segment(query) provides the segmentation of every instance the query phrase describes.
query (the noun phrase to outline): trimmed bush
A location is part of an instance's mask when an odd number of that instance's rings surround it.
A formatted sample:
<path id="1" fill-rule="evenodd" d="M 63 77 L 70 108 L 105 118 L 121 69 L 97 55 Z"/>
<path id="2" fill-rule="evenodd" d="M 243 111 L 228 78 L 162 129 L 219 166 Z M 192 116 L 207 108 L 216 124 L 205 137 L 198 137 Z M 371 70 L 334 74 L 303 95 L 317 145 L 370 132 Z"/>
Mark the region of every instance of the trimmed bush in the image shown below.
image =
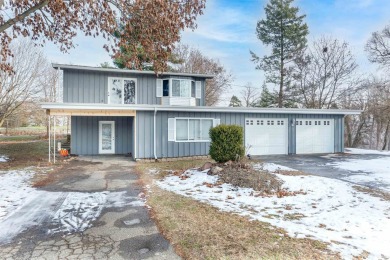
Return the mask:
<path id="1" fill-rule="evenodd" d="M 211 128 L 209 133 L 210 135 L 211 141 L 209 155 L 210 153 L 211 158 L 220 163 L 222 162 L 226 162 L 230 160 L 235 161 L 237 157 L 241 158 L 244 156 L 243 135 L 243 127 L 236 125 L 220 125 L 213 128 Z"/>

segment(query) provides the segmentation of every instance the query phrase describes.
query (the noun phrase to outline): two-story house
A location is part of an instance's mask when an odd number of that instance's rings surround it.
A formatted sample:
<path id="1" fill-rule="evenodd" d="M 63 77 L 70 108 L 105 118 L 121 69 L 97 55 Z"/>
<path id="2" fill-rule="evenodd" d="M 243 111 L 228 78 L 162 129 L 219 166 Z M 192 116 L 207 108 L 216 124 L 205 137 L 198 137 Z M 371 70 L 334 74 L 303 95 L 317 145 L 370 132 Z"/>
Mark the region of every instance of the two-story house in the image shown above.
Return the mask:
<path id="1" fill-rule="evenodd" d="M 112 154 L 132 154 L 134 159 L 200 156 L 208 154 L 210 141 L 208 129 L 219 124 L 235 124 L 244 127 L 246 151 L 251 155 L 325 153 L 344 152 L 344 116 L 357 114 L 361 111 L 306 109 L 225 107 L 205 107 L 205 80 L 212 78 L 212 75 L 167 72 L 158 78 L 154 72 L 70 65 L 53 64 L 54 69 L 63 70 L 63 103 L 46 103 L 42 106 L 50 116 L 66 115 L 71 116 L 71 153 L 81 155 Z"/>

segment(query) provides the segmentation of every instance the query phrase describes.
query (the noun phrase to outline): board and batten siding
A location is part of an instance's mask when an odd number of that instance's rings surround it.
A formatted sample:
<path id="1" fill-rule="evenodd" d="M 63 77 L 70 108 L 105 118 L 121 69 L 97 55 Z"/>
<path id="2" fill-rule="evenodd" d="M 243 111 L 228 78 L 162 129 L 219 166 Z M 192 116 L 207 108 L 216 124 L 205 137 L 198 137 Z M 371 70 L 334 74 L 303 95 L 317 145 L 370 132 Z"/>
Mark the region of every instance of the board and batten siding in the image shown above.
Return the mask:
<path id="1" fill-rule="evenodd" d="M 115 121 L 115 154 L 124 154 L 133 153 L 133 117 L 117 117 L 99 116 L 95 117 L 89 116 L 71 116 L 71 153 L 79 155 L 95 155 L 99 154 L 99 121 Z"/>
<path id="2" fill-rule="evenodd" d="M 343 152 L 344 148 L 344 142 L 343 115 L 315 115 L 271 114 L 249 113 L 232 113 L 210 112 L 176 112 L 158 111 L 156 115 L 156 154 L 158 158 L 163 158 L 193 156 L 208 155 L 210 142 L 174 142 L 168 141 L 168 118 L 182 117 L 195 118 L 207 118 L 220 119 L 220 124 L 239 125 L 245 128 L 245 118 L 288 118 L 288 154 L 296 154 L 296 135 L 295 120 L 304 118 L 309 119 L 334 119 L 335 135 L 334 142 L 335 152 Z M 137 111 L 137 122 L 136 126 L 137 130 L 137 158 L 141 159 L 146 158 L 154 158 L 153 136 L 154 112 L 146 111 Z"/>
<path id="3" fill-rule="evenodd" d="M 108 77 L 129 78 L 135 78 L 137 81 L 136 94 L 137 104 L 148 104 L 155 105 L 153 104 L 161 105 L 161 98 L 156 98 L 156 76 L 152 75 L 116 73 L 108 72 L 99 72 L 71 69 L 64 69 L 63 80 L 63 103 L 98 103 L 107 104 L 108 82 Z M 202 82 L 202 98 L 197 100 L 197 106 L 204 106 L 205 80 L 198 78 L 193 78 L 194 80 L 198 80 Z M 173 78 L 192 78 L 190 77 L 172 77 Z"/>

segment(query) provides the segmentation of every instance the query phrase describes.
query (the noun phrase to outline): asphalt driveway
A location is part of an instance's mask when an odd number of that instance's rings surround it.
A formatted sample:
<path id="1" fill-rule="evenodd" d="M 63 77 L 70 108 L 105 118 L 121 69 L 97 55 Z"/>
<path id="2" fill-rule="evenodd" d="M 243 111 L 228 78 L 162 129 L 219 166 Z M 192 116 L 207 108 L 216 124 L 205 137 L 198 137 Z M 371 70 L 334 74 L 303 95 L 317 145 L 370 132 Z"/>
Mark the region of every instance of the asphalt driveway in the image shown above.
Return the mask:
<path id="1" fill-rule="evenodd" d="M 371 170 L 369 167 L 365 167 L 366 164 L 377 163 L 376 168 L 383 166 L 388 168 L 390 164 L 390 156 L 386 155 L 370 154 L 355 154 L 341 153 L 339 154 L 327 154 L 305 155 L 281 155 L 259 156 L 255 158 L 268 163 L 273 163 L 301 171 L 306 173 L 324 177 L 342 180 L 355 184 L 371 188 L 389 191 L 390 187 L 388 180 L 390 179 L 390 171 L 386 171 L 385 167 L 381 172 L 381 178 L 378 178 L 375 174 L 375 170 Z M 348 164 L 350 162 L 362 167 L 352 167 L 349 170 L 348 167 L 338 167 L 338 165 Z"/>
<path id="2" fill-rule="evenodd" d="M 43 182 L 40 187 L 31 187 L 30 182 L 35 182 L 39 174 L 34 174 L 31 180 L 25 183 L 19 180 L 31 174 L 28 170 L 4 173 L 0 176 L 3 183 L 8 180 L 11 187 L 8 192 L 4 193 L 5 201 L 10 203 L 4 205 L 0 219 L 0 253 L 1 259 L 171 259 L 179 259 L 166 239 L 159 233 L 155 223 L 151 220 L 147 209 L 144 203 L 142 187 L 138 183 L 138 177 L 134 170 L 134 163 L 123 157 L 84 157 L 72 161 L 61 170 L 52 174 L 53 179 L 47 183 Z"/>

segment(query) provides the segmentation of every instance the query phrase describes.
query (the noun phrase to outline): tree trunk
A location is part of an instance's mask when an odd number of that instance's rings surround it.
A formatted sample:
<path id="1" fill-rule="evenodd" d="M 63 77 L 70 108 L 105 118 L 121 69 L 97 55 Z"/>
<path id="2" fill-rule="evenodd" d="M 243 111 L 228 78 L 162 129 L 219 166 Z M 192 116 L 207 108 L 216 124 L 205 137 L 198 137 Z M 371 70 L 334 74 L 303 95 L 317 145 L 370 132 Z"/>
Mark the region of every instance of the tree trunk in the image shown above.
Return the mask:
<path id="1" fill-rule="evenodd" d="M 384 136 L 384 141 L 383 145 L 382 150 L 385 150 L 388 142 L 389 129 L 390 125 L 390 119 L 387 124 Z"/>
<path id="2" fill-rule="evenodd" d="M 282 16 L 280 22 L 281 36 L 281 40 L 280 44 L 281 48 L 280 65 L 280 86 L 278 102 L 278 107 L 281 108 L 283 107 L 283 94 L 284 76 L 284 39 L 283 34 L 284 36 L 283 25 L 283 18 Z M 282 3 L 283 5 L 283 2 Z"/>
<path id="3" fill-rule="evenodd" d="M 351 147 L 352 141 L 352 135 L 350 126 L 349 117 L 345 117 L 345 124 L 346 132 L 347 136 L 345 145 L 348 147 Z"/>

